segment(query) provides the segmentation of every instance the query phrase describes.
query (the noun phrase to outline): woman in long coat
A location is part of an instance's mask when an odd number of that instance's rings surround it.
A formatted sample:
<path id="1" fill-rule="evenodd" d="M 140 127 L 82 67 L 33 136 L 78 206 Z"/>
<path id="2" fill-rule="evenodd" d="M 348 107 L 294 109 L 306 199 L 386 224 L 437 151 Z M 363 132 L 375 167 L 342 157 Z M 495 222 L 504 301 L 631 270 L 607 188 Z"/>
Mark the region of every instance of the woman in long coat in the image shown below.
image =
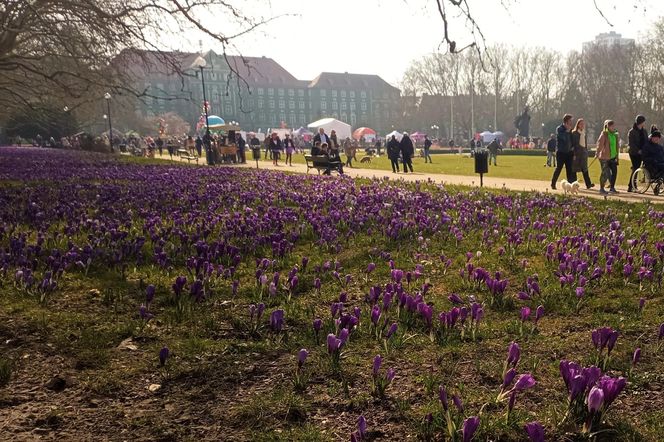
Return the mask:
<path id="1" fill-rule="evenodd" d="M 573 162 L 573 169 L 574 173 L 582 172 L 585 183 L 587 189 L 593 188 L 595 186 L 591 180 L 588 171 L 588 148 L 587 135 L 585 131 L 585 120 L 581 118 L 577 120 L 571 136 L 572 146 L 574 155 Z"/>

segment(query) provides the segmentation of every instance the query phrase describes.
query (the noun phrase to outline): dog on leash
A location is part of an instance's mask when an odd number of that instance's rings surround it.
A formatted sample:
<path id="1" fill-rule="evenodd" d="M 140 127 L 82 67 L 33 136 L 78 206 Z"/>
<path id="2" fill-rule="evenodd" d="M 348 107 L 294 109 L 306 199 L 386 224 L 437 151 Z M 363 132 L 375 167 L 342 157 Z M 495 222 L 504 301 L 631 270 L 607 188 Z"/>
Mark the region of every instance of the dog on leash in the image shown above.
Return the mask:
<path id="1" fill-rule="evenodd" d="M 580 185 L 578 181 L 575 181 L 571 183 L 569 182 L 565 179 L 564 178 L 561 182 L 561 186 L 565 194 L 570 193 L 577 196 L 580 188 Z"/>
<path id="2" fill-rule="evenodd" d="M 370 156 L 365 156 L 361 158 L 360 163 L 371 163 L 372 161 L 372 157 Z"/>

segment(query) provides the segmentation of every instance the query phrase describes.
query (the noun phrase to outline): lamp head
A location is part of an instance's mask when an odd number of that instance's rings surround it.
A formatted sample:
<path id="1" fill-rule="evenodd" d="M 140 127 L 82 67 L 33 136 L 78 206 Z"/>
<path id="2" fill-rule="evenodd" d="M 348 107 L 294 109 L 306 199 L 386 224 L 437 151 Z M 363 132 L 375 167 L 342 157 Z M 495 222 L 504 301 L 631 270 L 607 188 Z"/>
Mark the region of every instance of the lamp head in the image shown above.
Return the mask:
<path id="1" fill-rule="evenodd" d="M 104 98 L 107 100 L 111 99 L 111 94 L 107 92 L 107 93 L 104 94 Z"/>

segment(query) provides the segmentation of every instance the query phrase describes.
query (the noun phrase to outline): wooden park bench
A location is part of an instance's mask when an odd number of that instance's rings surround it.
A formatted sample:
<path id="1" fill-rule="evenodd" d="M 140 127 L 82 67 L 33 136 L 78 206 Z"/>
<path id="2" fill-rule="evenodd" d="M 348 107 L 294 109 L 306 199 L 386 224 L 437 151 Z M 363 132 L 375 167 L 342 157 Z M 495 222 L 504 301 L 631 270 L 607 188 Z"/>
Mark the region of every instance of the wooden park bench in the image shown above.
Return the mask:
<path id="1" fill-rule="evenodd" d="M 342 164 L 338 161 L 330 161 L 327 157 L 323 156 L 319 156 L 305 155 L 305 160 L 308 174 L 309 169 L 316 169 L 319 174 L 328 170 L 332 172 L 339 172 L 339 165 Z"/>
<path id="2" fill-rule="evenodd" d="M 178 156 L 182 159 L 186 159 L 188 162 L 195 161 L 198 163 L 199 159 L 200 158 L 196 155 L 191 155 L 189 151 L 187 149 L 181 148 L 177 150 L 177 152 Z"/>

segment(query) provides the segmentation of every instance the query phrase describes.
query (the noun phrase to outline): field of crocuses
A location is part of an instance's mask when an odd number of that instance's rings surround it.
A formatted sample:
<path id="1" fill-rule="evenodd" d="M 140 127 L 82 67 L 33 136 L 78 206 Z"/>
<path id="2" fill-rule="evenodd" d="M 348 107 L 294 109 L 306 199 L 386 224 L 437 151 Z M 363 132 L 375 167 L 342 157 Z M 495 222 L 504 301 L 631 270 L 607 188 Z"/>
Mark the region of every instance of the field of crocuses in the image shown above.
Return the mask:
<path id="1" fill-rule="evenodd" d="M 549 195 L 455 189 L 436 184 L 297 175 L 240 168 L 192 167 L 64 151 L 0 148 L 0 440 L 336 440 L 345 441 L 450 440 L 461 441 L 510 440 L 663 440 L 664 431 L 664 307 L 661 284 L 664 271 L 664 212 L 660 207 L 557 198 Z"/>

